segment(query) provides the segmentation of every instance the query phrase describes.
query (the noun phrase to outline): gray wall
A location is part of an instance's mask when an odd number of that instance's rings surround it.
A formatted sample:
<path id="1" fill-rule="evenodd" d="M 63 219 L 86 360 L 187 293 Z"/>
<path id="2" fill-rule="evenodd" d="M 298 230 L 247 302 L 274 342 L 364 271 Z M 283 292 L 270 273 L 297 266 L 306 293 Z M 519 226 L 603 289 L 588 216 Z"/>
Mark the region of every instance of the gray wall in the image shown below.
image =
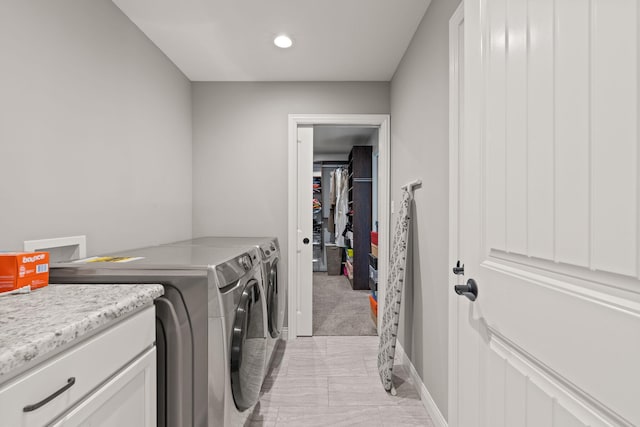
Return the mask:
<path id="1" fill-rule="evenodd" d="M 190 83 L 184 76 L 110 0 L 3 0 L 0 4 L 0 51 L 2 55 L 0 78 L 0 248 L 21 250 L 23 240 L 87 234 L 90 254 L 191 237 L 191 114 Z"/>
<path id="2" fill-rule="evenodd" d="M 405 289 L 399 339 L 443 415 L 447 418 L 448 390 L 448 298 L 450 290 L 448 281 L 448 174 L 448 21 L 459 4 L 459 0 L 433 0 L 430 5 L 391 83 L 391 112 L 392 116 L 391 137 L 391 170 L 392 200 L 400 201 L 400 186 L 413 179 L 422 178 L 423 187 L 416 190 L 412 218 L 413 231 L 412 236 L 413 263 Z"/>
<path id="3" fill-rule="evenodd" d="M 326 113 L 341 114 L 356 113 L 389 114 L 389 83 L 193 83 L 193 183 L 193 236 L 211 235 L 234 236 L 273 235 L 278 237 L 283 254 L 283 271 L 287 272 L 288 134 L 288 114 L 315 114 Z"/>

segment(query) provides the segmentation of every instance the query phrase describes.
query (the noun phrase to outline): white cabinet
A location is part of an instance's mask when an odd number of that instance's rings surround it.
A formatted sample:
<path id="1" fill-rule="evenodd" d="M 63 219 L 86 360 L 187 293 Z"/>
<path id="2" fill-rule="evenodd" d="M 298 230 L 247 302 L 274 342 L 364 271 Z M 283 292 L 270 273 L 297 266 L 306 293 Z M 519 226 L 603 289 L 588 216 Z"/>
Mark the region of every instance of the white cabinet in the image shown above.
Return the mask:
<path id="1" fill-rule="evenodd" d="M 57 421 L 51 426 L 60 427 L 90 426 L 95 427 L 119 427 L 126 426 L 151 427 L 156 425 L 156 352 L 154 347 L 141 356 L 101 387 L 85 399 Z"/>
<path id="2" fill-rule="evenodd" d="M 96 335 L 75 345 L 8 382 L 0 387 L 0 413 L 2 417 L 1 425 L 26 427 L 47 425 L 68 426 L 86 425 L 97 426 L 154 426 L 156 422 L 156 353 L 154 345 L 155 337 L 155 307 L 149 307 L 117 323 Z"/>

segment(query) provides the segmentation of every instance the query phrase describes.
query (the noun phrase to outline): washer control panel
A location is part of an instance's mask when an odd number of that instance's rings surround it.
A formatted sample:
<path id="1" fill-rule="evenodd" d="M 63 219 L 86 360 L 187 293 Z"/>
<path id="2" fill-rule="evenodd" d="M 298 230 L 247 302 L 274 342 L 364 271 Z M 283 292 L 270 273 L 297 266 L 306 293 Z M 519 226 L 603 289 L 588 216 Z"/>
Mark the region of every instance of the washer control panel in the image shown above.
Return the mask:
<path id="1" fill-rule="evenodd" d="M 252 263 L 251 257 L 248 255 L 244 255 L 239 258 L 239 262 L 242 267 L 247 271 L 251 269 L 253 264 Z"/>

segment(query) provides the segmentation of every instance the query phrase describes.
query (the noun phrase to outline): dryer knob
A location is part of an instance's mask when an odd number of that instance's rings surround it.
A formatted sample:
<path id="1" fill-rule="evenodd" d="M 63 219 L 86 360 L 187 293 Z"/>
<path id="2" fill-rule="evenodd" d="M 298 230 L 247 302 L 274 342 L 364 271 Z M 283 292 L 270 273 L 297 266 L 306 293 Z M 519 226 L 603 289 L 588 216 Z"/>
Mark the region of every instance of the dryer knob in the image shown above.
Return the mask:
<path id="1" fill-rule="evenodd" d="M 246 255 L 245 255 L 240 258 L 240 263 L 243 268 L 248 271 L 249 270 L 251 269 L 252 264 L 250 256 Z"/>

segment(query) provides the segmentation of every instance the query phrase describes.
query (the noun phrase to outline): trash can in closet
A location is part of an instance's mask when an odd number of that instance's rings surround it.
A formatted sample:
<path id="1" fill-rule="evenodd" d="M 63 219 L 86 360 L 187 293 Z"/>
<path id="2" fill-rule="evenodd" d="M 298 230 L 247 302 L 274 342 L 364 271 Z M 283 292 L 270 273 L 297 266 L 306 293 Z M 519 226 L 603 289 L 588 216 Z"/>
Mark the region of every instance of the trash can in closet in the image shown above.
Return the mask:
<path id="1" fill-rule="evenodd" d="M 335 244 L 325 244 L 326 251 L 327 265 L 327 271 L 328 275 L 341 275 L 342 255 L 342 247 L 340 247 Z"/>

